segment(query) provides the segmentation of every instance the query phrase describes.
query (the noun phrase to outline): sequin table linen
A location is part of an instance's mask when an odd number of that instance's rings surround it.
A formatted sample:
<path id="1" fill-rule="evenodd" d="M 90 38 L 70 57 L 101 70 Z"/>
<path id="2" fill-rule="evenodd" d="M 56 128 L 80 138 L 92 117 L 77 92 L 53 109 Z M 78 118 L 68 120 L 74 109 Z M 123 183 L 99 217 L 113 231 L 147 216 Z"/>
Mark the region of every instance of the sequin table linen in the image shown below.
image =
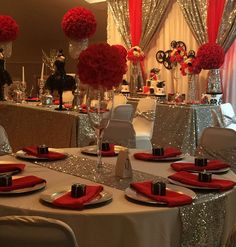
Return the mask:
<path id="1" fill-rule="evenodd" d="M 157 104 L 156 111 L 156 116 L 154 124 L 154 128 L 153 132 L 152 143 L 164 147 L 169 146 L 173 146 L 181 149 L 182 153 L 193 155 L 197 146 L 200 136 L 204 128 L 212 126 L 213 122 L 211 114 L 211 109 L 215 109 L 219 113 L 219 106 L 207 105 L 199 105 L 161 104 Z"/>
<path id="2" fill-rule="evenodd" d="M 47 107 L 37 106 L 31 103 L 20 104 L 5 102 L 0 102 L 0 123 L 5 129 L 8 135 L 9 141 L 14 152 L 21 149 L 25 146 L 34 145 L 40 145 L 44 144 L 50 147 L 56 148 L 63 147 L 79 147 L 86 146 L 95 141 L 95 137 L 94 132 L 91 127 L 87 114 L 81 114 L 77 112 L 69 111 L 62 111 L 62 112 L 54 110 L 55 107 Z"/>

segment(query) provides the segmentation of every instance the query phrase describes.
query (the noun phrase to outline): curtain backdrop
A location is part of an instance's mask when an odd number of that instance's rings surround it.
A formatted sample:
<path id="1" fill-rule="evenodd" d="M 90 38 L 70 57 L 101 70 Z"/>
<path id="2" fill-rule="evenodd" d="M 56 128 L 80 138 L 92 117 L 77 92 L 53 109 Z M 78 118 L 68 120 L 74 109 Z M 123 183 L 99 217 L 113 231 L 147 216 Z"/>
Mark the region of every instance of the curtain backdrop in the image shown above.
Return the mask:
<path id="1" fill-rule="evenodd" d="M 199 43 L 192 33 L 192 28 L 190 29 L 183 14 L 181 6 L 174 0 L 169 1 L 170 5 L 164 17 L 162 17 L 162 21 L 157 33 L 156 31 L 145 53 L 146 57 L 145 65 L 147 72 L 153 67 L 157 67 L 161 69 L 160 76 L 161 74 L 161 79 L 165 80 L 167 85 L 167 93 L 170 87 L 169 83 L 171 79 L 170 71 L 164 68 L 162 64 L 157 63 L 155 55 L 158 50 L 166 50 L 170 49 L 170 44 L 172 40 L 180 40 L 185 42 L 188 50 L 192 49 L 198 51 Z M 224 97 L 226 102 L 231 102 L 236 110 L 236 73 L 234 70 L 234 65 L 236 61 L 236 44 L 234 40 L 233 45 L 227 53 L 225 58 L 225 62 L 223 66 L 223 75 L 222 82 L 223 80 Z M 224 27 L 225 30 L 235 35 L 235 25 L 233 25 L 232 21 L 235 22 L 236 11 L 232 11 L 232 6 L 234 9 L 236 1 L 228 0 L 225 7 L 222 19 L 222 23 L 219 30 L 218 35 Z M 117 29 L 115 20 L 111 11 L 108 11 L 108 43 L 112 44 L 125 43 Z M 207 71 L 201 71 L 200 76 L 199 88 L 200 93 L 205 92 L 206 88 L 206 83 Z M 178 91 L 185 93 L 187 92 L 187 78 L 183 76 L 179 75 Z M 184 1 L 186 5 L 189 1 L 194 3 L 198 1 L 198 12 L 200 9 L 199 5 L 204 10 L 203 1 L 198 0 L 181 0 L 182 5 Z M 226 10 L 231 11 L 227 13 L 231 17 L 231 22 L 225 21 Z M 223 37 L 224 43 L 228 43 L 227 38 Z M 226 27 L 223 23 L 227 23 L 227 26 L 231 25 L 231 29 Z M 200 42 L 205 42 L 205 40 Z M 207 37 L 207 30 L 206 35 Z"/>

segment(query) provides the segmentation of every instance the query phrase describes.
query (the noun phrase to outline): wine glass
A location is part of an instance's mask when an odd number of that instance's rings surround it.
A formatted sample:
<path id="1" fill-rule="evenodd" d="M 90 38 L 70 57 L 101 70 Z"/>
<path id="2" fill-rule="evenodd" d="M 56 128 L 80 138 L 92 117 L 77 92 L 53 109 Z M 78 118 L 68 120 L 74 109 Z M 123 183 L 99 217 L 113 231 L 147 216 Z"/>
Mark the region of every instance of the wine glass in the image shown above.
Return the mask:
<path id="1" fill-rule="evenodd" d="M 95 130 L 95 132 L 97 139 L 97 157 L 98 155 L 96 170 L 99 173 L 103 173 L 104 171 L 102 163 L 102 142 L 104 131 L 104 130 L 108 125 L 111 118 L 113 107 L 113 91 L 108 91 L 102 88 L 96 89 L 90 88 L 88 89 L 87 100 L 87 107 L 89 120 L 93 129 Z"/>

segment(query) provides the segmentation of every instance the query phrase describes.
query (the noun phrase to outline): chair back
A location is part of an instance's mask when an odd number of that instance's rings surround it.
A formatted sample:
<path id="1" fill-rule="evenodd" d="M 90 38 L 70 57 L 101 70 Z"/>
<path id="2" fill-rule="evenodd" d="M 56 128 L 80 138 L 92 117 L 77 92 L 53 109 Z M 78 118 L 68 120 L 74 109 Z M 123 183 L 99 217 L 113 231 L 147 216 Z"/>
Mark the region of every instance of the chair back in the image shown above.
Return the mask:
<path id="1" fill-rule="evenodd" d="M 225 247 L 236 247 L 236 223 L 232 228 L 232 229 L 229 234 L 227 238 L 226 244 Z"/>
<path id="2" fill-rule="evenodd" d="M 149 97 L 144 97 L 146 98 L 141 98 L 138 103 L 137 107 L 137 111 L 142 112 L 155 111 L 156 107 L 156 99 Z"/>
<path id="3" fill-rule="evenodd" d="M 136 136 L 136 148 L 141 149 L 150 149 L 152 148 L 151 141 L 153 133 L 156 104 L 156 99 L 150 98 L 151 97 L 147 97 L 145 98 L 141 98 L 139 102 L 138 102 L 136 114 L 135 118 L 133 120 L 133 125 L 135 130 Z"/>
<path id="4" fill-rule="evenodd" d="M 59 247 L 78 247 L 78 245 L 74 233 L 70 227 L 65 223 L 59 220 L 37 216 L 4 216 L 0 218 L 0 231 L 1 247 L 50 247 L 54 246 Z"/>
<path id="5" fill-rule="evenodd" d="M 135 136 L 135 131 L 131 122 L 130 121 L 114 119 L 111 119 L 107 127 L 104 131 L 103 141 L 104 139 L 104 141 L 118 145 L 124 146 L 130 148 L 134 148 L 136 147 Z"/>
<path id="6" fill-rule="evenodd" d="M 130 104 L 121 104 L 123 105 L 119 105 L 115 107 L 113 111 L 112 118 L 113 119 L 123 120 L 132 121 L 133 113 L 133 106 Z"/>
<path id="7" fill-rule="evenodd" d="M 236 130 L 236 118 L 235 113 L 233 107 L 231 103 L 225 103 L 221 105 L 220 104 L 221 112 L 222 112 L 223 120 L 224 127 L 229 128 L 235 130 Z"/>
<path id="8" fill-rule="evenodd" d="M 203 155 L 207 158 L 212 159 L 218 159 L 223 160 L 231 164 L 233 170 L 236 170 L 236 131 L 235 131 L 231 129 L 215 127 L 209 127 L 204 129 L 201 135 L 199 142 L 199 144 L 196 151 L 196 155 Z"/>
<path id="9" fill-rule="evenodd" d="M 0 155 L 4 155 L 10 153 L 12 153 L 12 149 L 9 142 L 7 134 L 4 128 L 0 125 Z"/>
<path id="10" fill-rule="evenodd" d="M 63 101 L 65 103 L 72 103 L 74 96 L 72 92 L 73 91 L 64 91 L 62 95 Z"/>

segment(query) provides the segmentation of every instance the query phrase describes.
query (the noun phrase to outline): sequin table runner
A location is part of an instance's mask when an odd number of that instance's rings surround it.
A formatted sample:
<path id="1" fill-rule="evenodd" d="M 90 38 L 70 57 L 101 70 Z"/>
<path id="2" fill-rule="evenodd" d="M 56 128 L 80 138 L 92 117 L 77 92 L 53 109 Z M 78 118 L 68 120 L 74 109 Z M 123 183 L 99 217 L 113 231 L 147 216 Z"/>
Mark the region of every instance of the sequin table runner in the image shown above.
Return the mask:
<path id="1" fill-rule="evenodd" d="M 224 220 L 225 217 L 226 193 L 209 192 L 203 193 L 197 192 L 197 197 L 191 205 L 179 207 L 182 225 L 182 240 L 181 238 L 182 247 L 218 247 L 222 245 L 221 238 L 223 232 Z M 156 176 L 139 171 L 133 169 L 133 178 L 121 179 L 115 177 L 115 165 L 104 163 L 103 168 L 104 173 L 98 175 L 95 170 L 97 161 L 75 155 L 70 155 L 68 159 L 54 162 L 34 162 L 37 164 L 44 167 L 83 178 L 121 190 L 125 190 L 129 186 L 131 182 L 153 179 L 159 181 L 168 182 L 167 178 Z"/>

